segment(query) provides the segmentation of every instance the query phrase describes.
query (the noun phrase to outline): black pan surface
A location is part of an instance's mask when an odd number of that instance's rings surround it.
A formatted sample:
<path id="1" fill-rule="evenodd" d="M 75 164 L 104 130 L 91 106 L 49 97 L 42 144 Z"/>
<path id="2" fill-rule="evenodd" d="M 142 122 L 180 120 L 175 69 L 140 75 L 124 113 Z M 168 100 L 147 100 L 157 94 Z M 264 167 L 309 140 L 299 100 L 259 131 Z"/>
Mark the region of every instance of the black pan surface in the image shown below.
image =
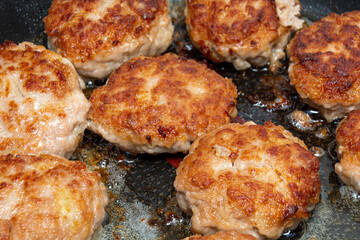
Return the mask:
<path id="1" fill-rule="evenodd" d="M 336 145 L 334 131 L 339 121 L 328 123 L 314 110 L 304 104 L 289 83 L 287 75 L 287 60 L 285 59 L 283 68 L 275 75 L 268 72 L 266 68 L 255 68 L 245 71 L 235 71 L 230 64 L 215 64 L 207 61 L 208 66 L 224 76 L 232 78 L 241 93 L 238 98 L 238 109 L 240 118 L 262 124 L 269 120 L 281 125 L 303 140 L 311 150 L 320 157 L 320 177 L 322 184 L 321 200 L 309 218 L 295 230 L 284 233 L 280 239 L 360 239 L 360 196 L 350 188 L 343 185 L 334 172 L 334 165 L 337 161 L 335 149 Z M 172 164 L 185 155 L 165 155 L 153 156 L 143 155 L 133 156 L 120 150 L 100 137 L 86 130 L 83 140 L 72 158 L 85 161 L 90 169 L 101 173 L 103 182 L 107 185 L 110 202 L 106 209 L 107 217 L 95 239 L 179 239 L 191 235 L 189 218 L 183 214 L 176 204 L 174 188 L 172 186 L 175 175 L 175 168 Z M 51 4 L 51 0 L 0 0 L 0 43 L 10 39 L 17 43 L 24 41 L 47 45 L 42 20 Z M 205 61 L 202 55 L 192 47 L 185 29 L 183 12 L 184 2 L 180 0 L 170 0 L 172 21 L 176 25 L 173 44 L 168 51 L 201 61 Z M 360 9 L 360 0 L 301 0 L 303 16 L 310 22 L 334 12 L 340 13 Z M 314 120 L 313 125 L 314 129 L 310 131 L 302 131 L 289 120 L 289 115 L 296 110 L 306 111 Z M 105 79 L 89 83 L 84 92 L 89 97 L 93 89 L 105 83 Z M 284 100 L 279 104 L 274 104 L 276 96 Z"/>

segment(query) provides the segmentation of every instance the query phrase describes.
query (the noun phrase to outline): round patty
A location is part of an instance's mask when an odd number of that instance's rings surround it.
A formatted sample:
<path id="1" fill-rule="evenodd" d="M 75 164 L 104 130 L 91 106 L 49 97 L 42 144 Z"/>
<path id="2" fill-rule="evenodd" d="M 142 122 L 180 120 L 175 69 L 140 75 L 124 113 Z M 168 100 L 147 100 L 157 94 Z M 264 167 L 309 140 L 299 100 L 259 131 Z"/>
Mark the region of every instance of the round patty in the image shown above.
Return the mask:
<path id="1" fill-rule="evenodd" d="M 168 6 L 166 0 L 129 0 L 125 1 L 117 0 L 94 0 L 90 1 L 80 0 L 54 0 L 49 10 L 48 15 L 44 18 L 45 28 L 49 38 L 49 48 L 67 58 L 73 63 L 80 74 L 87 77 L 96 78 L 103 78 L 107 76 L 120 65 L 129 60 L 133 57 L 141 55 L 152 56 L 158 55 L 165 51 L 171 43 L 174 29 L 168 14 Z"/>
<path id="2" fill-rule="evenodd" d="M 341 117 L 352 110 L 360 108 L 360 40 L 357 35 L 360 31 L 360 11 L 354 11 L 340 15 L 333 13 L 312 24 L 309 28 L 299 31 L 289 44 L 287 49 L 291 63 L 289 69 L 289 74 L 291 82 L 305 102 L 314 107 L 319 109 L 328 122 Z"/>
<path id="3" fill-rule="evenodd" d="M 360 193 L 360 110 L 355 110 L 350 112 L 348 116 L 340 122 L 338 127 L 336 131 L 336 138 L 338 146 L 338 152 L 340 159 L 340 163 L 335 164 L 335 171 L 343 182 L 348 185 L 352 186 L 356 191 Z"/>
<path id="4" fill-rule="evenodd" d="M 231 119 L 237 115 L 236 105 L 237 89 L 230 79 L 224 78 L 204 65 L 192 60 L 185 60 L 173 54 L 167 54 L 156 58 L 146 57 L 137 57 L 117 69 L 110 77 L 106 85 L 95 90 L 90 99 L 92 106 L 89 127 L 92 131 L 100 134 L 109 141 L 117 145 L 124 150 L 134 153 L 146 153 L 155 154 L 165 152 L 172 153 L 186 151 L 190 148 L 190 143 L 200 136 L 224 124 L 229 123 Z"/>
<path id="5" fill-rule="evenodd" d="M 105 188 L 100 179 L 100 174 L 95 172 L 91 172 L 86 169 L 85 163 L 77 161 L 70 161 L 61 157 L 49 155 L 0 155 L 0 239 L 35 239 L 39 240 L 44 239 L 61 239 L 76 240 L 89 239 L 94 232 L 101 224 L 105 216 L 104 208 L 107 203 L 107 196 Z"/>
<path id="6" fill-rule="evenodd" d="M 256 240 L 256 238 L 255 237 L 251 235 L 241 234 L 236 231 L 219 231 L 217 233 L 205 236 L 197 235 L 192 236 L 184 239 L 182 240 Z"/>
<path id="7" fill-rule="evenodd" d="M 83 84 L 71 63 L 67 60 L 41 46 L 36 46 L 28 42 L 18 44 L 8 41 L 0 45 L 0 154 L 17 153 L 46 153 L 69 157 L 76 147 L 82 136 L 87 125 L 87 116 L 90 108 L 90 104 L 81 91 L 79 83 Z"/>
<path id="8" fill-rule="evenodd" d="M 186 0 L 186 23 L 191 39 L 196 47 L 200 49 L 205 56 L 215 62 L 231 62 L 237 70 L 247 69 L 252 65 L 261 66 L 266 65 L 270 59 L 270 69 L 275 72 L 279 64 L 279 60 L 285 56 L 284 50 L 292 32 L 302 27 L 303 21 L 298 18 L 300 11 L 300 3 L 296 0 L 285 1 L 281 0 L 243 0 L 237 1 L 215 0 L 208 1 L 204 0 Z"/>
<path id="9" fill-rule="evenodd" d="M 299 222 L 309 216 L 309 212 L 319 200 L 320 189 L 319 168 L 319 161 L 307 148 L 304 143 L 280 126 L 276 126 L 270 122 L 266 122 L 264 126 L 257 125 L 252 122 L 248 122 L 243 125 L 234 123 L 223 126 L 196 140 L 192 145 L 189 153 L 180 164 L 174 184 L 177 191 L 177 199 L 180 207 L 188 214 L 192 214 L 191 223 L 191 228 L 193 232 L 207 235 L 219 230 L 235 230 L 241 233 L 250 234 L 256 237 L 277 238 L 281 235 L 284 229 L 296 227 Z"/>

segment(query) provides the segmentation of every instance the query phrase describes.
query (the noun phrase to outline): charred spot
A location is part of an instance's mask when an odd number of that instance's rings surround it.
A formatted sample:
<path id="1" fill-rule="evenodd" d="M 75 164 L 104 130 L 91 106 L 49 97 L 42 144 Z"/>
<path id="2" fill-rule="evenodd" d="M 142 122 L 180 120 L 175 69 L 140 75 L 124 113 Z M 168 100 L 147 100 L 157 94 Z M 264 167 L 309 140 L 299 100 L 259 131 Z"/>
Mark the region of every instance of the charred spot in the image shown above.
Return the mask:
<path id="1" fill-rule="evenodd" d="M 229 51 L 229 55 L 232 56 L 234 55 L 234 51 L 233 48 L 230 48 Z"/>
<path id="2" fill-rule="evenodd" d="M 6 161 L 12 161 L 14 157 L 14 155 L 10 154 L 9 154 L 7 155 L 6 156 L 5 162 Z M 20 155 L 15 156 L 18 157 Z"/>
<path id="3" fill-rule="evenodd" d="M 6 182 L 2 182 L 0 185 L 0 189 L 2 189 L 8 186 Z"/>
<path id="4" fill-rule="evenodd" d="M 114 40 L 112 43 L 113 46 L 117 46 L 119 44 L 119 40 Z"/>
<path id="5" fill-rule="evenodd" d="M 143 27 L 141 26 L 137 26 L 139 27 L 136 27 L 134 33 L 136 34 L 134 35 L 138 35 L 143 31 Z"/>
<path id="6" fill-rule="evenodd" d="M 287 205 L 285 210 L 283 214 L 283 220 L 285 220 L 296 213 L 298 209 L 297 205 Z"/>
<path id="7" fill-rule="evenodd" d="M 152 142 L 151 136 L 150 135 L 146 135 L 146 137 L 145 137 L 147 141 L 151 144 Z"/>
<path id="8" fill-rule="evenodd" d="M 159 134 L 164 138 L 166 138 L 166 134 L 163 127 L 160 126 L 158 130 Z"/>
<path id="9" fill-rule="evenodd" d="M 171 134 L 175 134 L 174 127 L 170 127 L 168 128 L 161 126 L 158 129 L 158 133 L 159 133 L 161 137 L 166 138 L 166 136 Z"/>

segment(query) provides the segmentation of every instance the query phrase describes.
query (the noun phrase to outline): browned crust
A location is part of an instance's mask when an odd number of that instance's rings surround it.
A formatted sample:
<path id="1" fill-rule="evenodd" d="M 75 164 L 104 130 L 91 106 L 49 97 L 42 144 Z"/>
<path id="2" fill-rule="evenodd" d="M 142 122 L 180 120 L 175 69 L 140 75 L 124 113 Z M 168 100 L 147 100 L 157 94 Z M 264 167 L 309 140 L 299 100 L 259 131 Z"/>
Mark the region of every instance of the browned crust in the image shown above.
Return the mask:
<path id="1" fill-rule="evenodd" d="M 302 141 L 294 137 L 281 126 L 276 126 L 267 121 L 264 126 L 247 124 L 243 125 L 237 124 L 229 124 L 217 129 L 195 141 L 191 146 L 190 153 L 180 164 L 175 182 L 175 186 L 178 192 L 185 193 L 187 199 L 193 201 L 193 207 L 205 217 L 208 225 L 211 220 L 211 227 L 218 228 L 224 225 L 224 221 L 230 223 L 230 219 L 236 219 L 237 224 L 226 227 L 239 231 L 245 229 L 235 229 L 241 226 L 240 221 L 250 223 L 249 230 L 257 227 L 260 234 L 272 238 L 278 237 L 278 232 L 292 225 L 294 219 L 303 219 L 309 217 L 308 206 L 318 202 L 320 193 L 319 160 L 310 152 Z M 227 155 L 217 153 L 223 146 L 227 149 Z M 220 165 L 224 166 L 231 163 L 232 167 L 220 168 Z M 240 166 L 246 167 L 241 170 L 234 170 Z M 224 214 L 229 216 L 223 219 Z M 215 199 L 221 199 L 218 203 Z M 199 219 L 199 215 L 194 218 Z"/>
<path id="2" fill-rule="evenodd" d="M 0 153 L 36 153 L 40 152 L 58 154 L 64 156 L 74 151 L 86 126 L 86 117 L 90 104 L 86 99 L 79 86 L 79 78 L 71 63 L 54 52 L 47 50 L 42 46 L 37 46 L 28 42 L 24 42 L 18 45 L 10 41 L 5 41 L 0 47 L 0 100 L 1 104 L 0 111 L 0 122 L 2 131 L 0 135 Z M 77 98 L 78 102 L 71 102 L 68 100 Z M 60 143 L 62 147 L 55 145 Z M 75 119 L 71 117 L 77 115 Z"/>
<path id="3" fill-rule="evenodd" d="M 360 31 L 360 11 L 354 11 L 340 15 L 333 13 L 326 17 L 312 24 L 309 28 L 299 31 L 289 44 L 287 49 L 290 59 L 293 63 L 292 71 L 290 74 L 291 84 L 295 85 L 296 89 L 302 97 L 310 99 L 317 104 L 323 105 L 327 108 L 337 104 L 341 104 L 347 106 L 354 104 L 358 104 L 360 99 L 360 39 L 358 35 Z"/>
<path id="4" fill-rule="evenodd" d="M 344 170 L 346 169 L 346 174 L 350 178 L 354 177 L 355 179 L 358 174 L 355 169 L 360 167 L 360 160 L 359 162 L 360 156 L 360 110 L 355 110 L 350 112 L 348 116 L 341 121 L 336 131 L 336 140 L 337 140 L 339 156 L 341 156 L 340 163 Z M 352 169 L 355 172 L 351 173 Z"/>
<path id="5" fill-rule="evenodd" d="M 339 145 L 343 147 L 345 151 L 347 151 L 355 153 L 359 152 L 360 154 L 360 110 L 355 110 L 351 112 L 350 112 L 348 116 L 340 123 L 336 131 L 336 138 Z"/>
<path id="6" fill-rule="evenodd" d="M 106 86 L 96 89 L 90 99 L 92 108 L 90 116 L 91 120 L 112 131 L 121 138 L 130 139 L 136 144 L 147 144 L 158 143 L 169 148 L 177 141 L 183 142 L 187 140 L 193 141 L 197 137 L 217 127 L 230 122 L 230 115 L 235 109 L 236 105 L 237 89 L 230 79 L 224 78 L 204 65 L 192 60 L 185 60 L 173 54 L 166 54 L 157 58 L 145 57 L 138 57 L 119 67 L 110 77 Z M 199 87 L 204 90 L 204 94 L 192 94 L 192 87 Z M 150 89 L 146 87 L 154 78 L 158 79 L 157 83 Z"/>
<path id="7" fill-rule="evenodd" d="M 113 0 L 111 6 L 99 13 L 98 9 L 102 9 L 107 2 L 106 0 L 65 0 L 54 0 L 49 10 L 48 15 L 44 18 L 45 30 L 50 37 L 56 37 L 55 46 L 59 48 L 59 53 L 63 56 L 69 58 L 73 61 L 78 62 L 84 62 L 100 53 L 104 54 L 109 53 L 127 38 L 135 39 L 147 34 L 161 15 L 168 14 L 167 0 L 129 0 L 125 1 L 119 0 Z M 103 16 L 98 20 L 91 19 L 90 14 L 98 14 Z"/>
<path id="8" fill-rule="evenodd" d="M 0 186 L 0 206 L 6 210 L 1 212 L 6 216 L 0 214 L 0 229 L 8 229 L 1 233 L 0 236 L 6 236 L 1 239 L 88 239 L 94 231 L 95 214 L 104 216 L 104 207 L 106 203 L 106 195 L 104 186 L 100 184 L 100 174 L 95 172 L 91 172 L 86 169 L 85 163 L 78 161 L 70 161 L 63 158 L 49 155 L 0 155 L 0 171 L 1 175 Z M 96 206 L 98 213 L 94 213 L 94 201 L 100 201 Z"/>
<path id="9" fill-rule="evenodd" d="M 347 117 L 342 120 L 336 130 L 337 149 L 339 158 L 340 158 L 340 163 L 335 164 L 335 171 L 341 180 L 347 185 L 351 186 L 358 192 L 360 192 L 360 127 L 360 110 L 355 110 L 350 112 Z"/>
<path id="10" fill-rule="evenodd" d="M 225 0 L 218 1 L 218 0 L 207 1 L 203 0 L 187 0 L 187 12 L 186 21 L 192 41 L 196 43 L 200 48 L 203 54 L 214 61 L 221 61 L 221 59 L 217 59 L 209 50 L 210 47 L 207 45 L 209 41 L 219 47 L 232 45 L 249 50 L 246 51 L 255 51 L 263 49 L 270 43 L 274 41 L 288 30 L 280 25 L 276 10 L 275 1 L 269 0 L 230 1 L 227 5 Z M 257 4 L 261 4 L 260 8 L 256 7 Z"/>
<path id="11" fill-rule="evenodd" d="M 2 63 L 0 66 L 0 81 L 1 79 L 0 97 L 9 97 L 10 92 L 8 80 L 12 74 L 20 73 L 20 83 L 24 91 L 35 93 L 44 93 L 52 95 L 59 100 L 66 97 L 72 92 L 74 88 L 79 88 L 78 76 L 73 68 L 69 67 L 70 63 L 65 64 L 60 56 L 42 46 L 36 46 L 32 43 L 24 42 L 18 46 L 14 42 L 6 41 L 2 44 L 0 44 L 0 56 Z"/>
<path id="12" fill-rule="evenodd" d="M 183 240 L 254 240 L 258 239 L 251 235 L 243 234 L 240 233 L 235 231 L 219 231 L 217 233 L 205 236 L 197 235 L 192 236 L 185 239 Z"/>

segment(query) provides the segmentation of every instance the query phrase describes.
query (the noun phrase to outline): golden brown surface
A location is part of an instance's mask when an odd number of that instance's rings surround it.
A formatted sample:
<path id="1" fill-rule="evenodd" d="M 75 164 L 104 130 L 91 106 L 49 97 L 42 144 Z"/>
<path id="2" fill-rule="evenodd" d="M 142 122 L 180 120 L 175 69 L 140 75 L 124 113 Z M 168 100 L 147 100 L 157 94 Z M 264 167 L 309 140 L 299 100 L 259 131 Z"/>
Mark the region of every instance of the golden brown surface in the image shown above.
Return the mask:
<path id="1" fill-rule="evenodd" d="M 87 125 L 86 118 L 90 108 L 90 104 L 80 89 L 79 82 L 83 84 L 71 63 L 67 60 L 41 46 L 37 46 L 29 42 L 25 42 L 18 45 L 7 40 L 4 44 L 0 44 L 0 154 L 17 153 L 46 153 L 67 156 L 74 151 Z"/>
<path id="2" fill-rule="evenodd" d="M 211 235 L 206 236 L 196 235 L 183 239 L 184 240 L 254 240 L 258 239 L 250 235 L 242 234 L 239 233 L 235 231 L 220 231 L 216 233 Z"/>
<path id="3" fill-rule="evenodd" d="M 90 115 L 91 120 L 89 128 L 94 131 L 101 134 L 105 139 L 118 145 L 124 150 L 132 152 L 146 152 L 150 153 L 187 151 L 192 141 L 199 136 L 229 122 L 237 114 L 236 105 L 237 89 L 230 79 L 224 78 L 204 65 L 192 60 L 185 60 L 173 54 L 167 54 L 156 58 L 139 57 L 134 59 L 118 68 L 110 77 L 106 85 L 95 90 L 90 100 L 93 105 Z"/>
<path id="4" fill-rule="evenodd" d="M 187 214 L 192 214 L 191 223 L 193 232 L 204 234 L 208 234 L 218 230 L 235 230 L 239 232 L 259 237 L 276 238 L 280 236 L 284 229 L 292 226 L 309 216 L 309 212 L 319 200 L 320 189 L 319 168 L 319 161 L 307 148 L 304 143 L 280 126 L 275 126 L 269 121 L 263 126 L 248 122 L 243 125 L 237 124 L 227 124 L 198 139 L 192 144 L 190 152 L 180 164 L 174 184 L 177 191 L 177 198 L 180 206 Z"/>
<path id="5" fill-rule="evenodd" d="M 276 69 L 275 65 L 279 65 L 278 60 L 284 56 L 283 50 L 290 36 L 291 31 L 291 27 L 281 25 L 277 12 L 275 1 L 263 0 L 234 1 L 216 0 L 207 1 L 205 0 L 187 0 L 186 18 L 186 22 L 191 39 L 206 57 L 216 62 L 228 61 L 233 63 L 238 70 L 249 68 L 250 64 L 259 65 L 265 65 L 270 59 L 272 54 L 281 54 L 278 56 L 273 56 L 271 62 L 271 67 Z M 284 4 L 283 9 L 294 7 L 289 4 L 295 1 L 288 1 L 288 4 Z M 272 53 L 272 47 L 282 50 Z M 300 11 L 300 6 L 298 6 L 297 10 Z M 300 5 L 296 0 L 296 5 Z"/>
<path id="6" fill-rule="evenodd" d="M 301 97 L 326 110 L 334 110 L 339 112 L 332 115 L 324 113 L 325 117 L 330 121 L 337 117 L 339 118 L 353 109 L 360 107 L 360 80 L 360 41 L 356 34 L 360 29 L 360 11 L 354 11 L 340 15 L 333 13 L 314 23 L 309 28 L 301 30 L 297 33 L 288 46 L 288 52 L 292 65 L 289 70 L 291 82 L 295 86 Z"/>
<path id="7" fill-rule="evenodd" d="M 336 138 L 338 146 L 338 151 L 340 159 L 340 163 L 335 164 L 335 170 L 338 175 L 345 184 L 349 185 L 354 187 L 356 191 L 360 192 L 360 110 L 354 110 L 344 119 L 340 123 L 337 129 L 336 134 Z"/>
<path id="8" fill-rule="evenodd" d="M 117 0 L 93 0 L 89 1 L 85 0 L 54 0 L 49 10 L 48 14 L 44 19 L 46 31 L 49 37 L 49 42 L 56 52 L 72 61 L 81 74 L 92 77 L 100 78 L 105 77 L 111 73 L 117 66 L 130 59 L 133 54 L 148 54 L 152 55 L 159 54 L 164 51 L 170 45 L 172 38 L 173 28 L 168 13 L 167 0 L 129 0 L 125 1 Z M 168 32 L 162 32 L 166 28 Z M 91 68 L 104 68 L 102 69 L 93 69 Z"/>
<path id="9" fill-rule="evenodd" d="M 77 161 L 70 161 L 63 158 L 49 155 L 19 155 L 15 156 L 11 155 L 0 155 L 0 235 L 1 239 L 66 239 L 71 240 L 89 239 L 95 229 L 99 227 L 103 220 L 105 215 L 104 207 L 107 203 L 107 197 L 105 187 L 100 181 L 100 174 L 86 170 L 85 163 Z"/>

